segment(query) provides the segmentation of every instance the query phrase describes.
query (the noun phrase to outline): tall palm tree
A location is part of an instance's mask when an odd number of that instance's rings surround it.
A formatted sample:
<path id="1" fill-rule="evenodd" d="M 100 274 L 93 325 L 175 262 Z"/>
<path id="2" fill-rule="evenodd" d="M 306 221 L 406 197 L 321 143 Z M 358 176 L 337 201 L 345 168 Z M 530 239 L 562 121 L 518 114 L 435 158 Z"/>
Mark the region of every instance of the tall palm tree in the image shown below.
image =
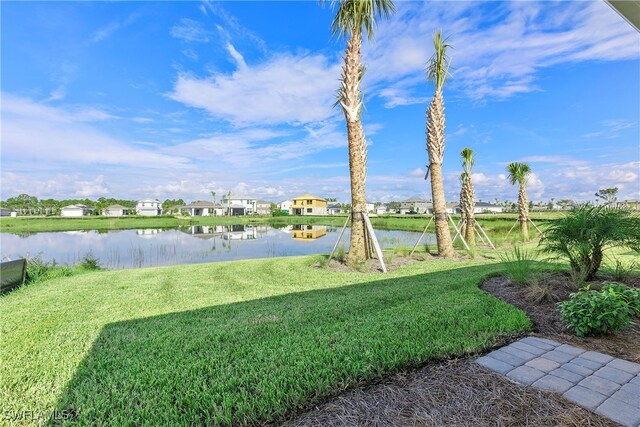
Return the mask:
<path id="1" fill-rule="evenodd" d="M 512 185 L 519 184 L 519 191 L 518 204 L 520 228 L 523 241 L 529 241 L 528 224 L 529 203 L 526 187 L 528 178 L 531 174 L 531 169 L 529 165 L 525 163 L 513 162 L 507 165 L 507 170 L 509 179 Z"/>
<path id="2" fill-rule="evenodd" d="M 211 193 L 212 195 L 214 208 L 213 206 L 213 215 L 216 216 L 216 193 L 217 192 L 213 191 Z"/>
<path id="3" fill-rule="evenodd" d="M 396 11 L 392 0 L 333 0 L 332 5 L 337 7 L 337 11 L 330 28 L 335 36 L 348 38 L 344 58 L 344 64 L 341 77 L 341 85 L 338 98 L 344 112 L 347 128 L 352 205 L 351 214 L 352 223 L 350 247 L 347 259 L 348 263 L 353 264 L 363 261 L 370 257 L 370 252 L 367 248 L 366 231 L 363 214 L 366 214 L 366 198 L 365 191 L 366 169 L 366 146 L 365 137 L 360 118 L 362 103 L 360 87 L 360 82 L 364 68 L 361 62 L 361 47 L 364 30 L 370 40 L 373 36 L 377 17 L 387 17 Z"/>
<path id="4" fill-rule="evenodd" d="M 475 206 L 475 195 L 471 175 L 471 170 L 475 162 L 474 153 L 472 149 L 468 148 L 464 148 L 461 152 L 463 171 L 461 175 L 461 182 L 460 203 L 461 213 L 464 225 L 464 236 L 469 246 L 475 246 L 475 218 L 474 214 Z"/>
<path id="5" fill-rule="evenodd" d="M 433 36 L 435 52 L 427 65 L 428 79 L 434 83 L 435 93 L 427 111 L 427 150 L 429 158 L 429 169 L 431 177 L 431 185 L 438 251 L 439 256 L 450 257 L 454 254 L 451 236 L 447 220 L 446 204 L 442 174 L 442 166 L 445 144 L 445 121 L 444 102 L 442 94 L 442 90 L 449 74 L 450 62 L 446 52 L 450 46 L 443 38 L 441 31 L 436 31 Z"/>

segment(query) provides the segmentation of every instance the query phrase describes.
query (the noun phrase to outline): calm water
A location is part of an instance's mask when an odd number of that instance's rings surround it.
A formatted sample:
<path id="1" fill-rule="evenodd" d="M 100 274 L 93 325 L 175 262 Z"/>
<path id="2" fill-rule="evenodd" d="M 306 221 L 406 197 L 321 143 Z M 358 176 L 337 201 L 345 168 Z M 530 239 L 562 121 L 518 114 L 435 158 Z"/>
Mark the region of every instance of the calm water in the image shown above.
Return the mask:
<path id="1" fill-rule="evenodd" d="M 338 237 L 341 228 L 318 225 L 290 225 L 283 228 L 276 228 L 266 225 L 238 225 L 234 226 L 197 226 L 174 229 L 158 229 L 95 231 L 44 232 L 27 235 L 0 233 L 1 259 L 13 259 L 24 256 L 38 256 L 47 261 L 54 260 L 60 264 L 75 265 L 89 252 L 99 259 L 102 267 L 114 269 L 235 260 L 244 259 L 329 253 Z M 406 246 L 414 245 L 420 233 L 401 231 L 375 230 L 381 247 Z M 422 243 L 434 243 L 436 238 L 432 235 L 425 235 Z M 348 249 L 349 229 L 342 239 Z"/>

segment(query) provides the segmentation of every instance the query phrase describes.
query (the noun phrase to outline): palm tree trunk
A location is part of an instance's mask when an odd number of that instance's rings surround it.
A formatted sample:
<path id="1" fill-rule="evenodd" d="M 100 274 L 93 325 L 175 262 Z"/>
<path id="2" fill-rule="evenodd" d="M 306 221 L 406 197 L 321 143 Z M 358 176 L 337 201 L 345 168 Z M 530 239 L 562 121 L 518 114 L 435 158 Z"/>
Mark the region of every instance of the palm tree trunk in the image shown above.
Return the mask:
<path id="1" fill-rule="evenodd" d="M 427 111 L 427 147 L 430 163 L 431 187 L 438 253 L 441 257 L 452 257 L 454 253 L 451 236 L 447 220 L 446 203 L 442 175 L 442 161 L 444 150 L 444 134 L 445 126 L 444 103 L 442 96 L 440 92 L 436 92 L 430 105 Z"/>
<path id="2" fill-rule="evenodd" d="M 362 38 L 360 33 L 353 30 L 347 44 L 345 55 L 345 63 L 343 67 L 342 78 L 344 97 L 342 104 L 347 126 L 352 206 L 351 214 L 352 218 L 350 246 L 346 261 L 351 265 L 364 261 L 370 257 L 365 238 L 366 229 L 363 214 L 366 214 L 366 197 L 365 192 L 366 170 L 366 146 L 364 134 L 360 120 L 361 99 L 359 86 L 361 65 L 361 46 Z"/>
<path id="3" fill-rule="evenodd" d="M 466 176 L 463 181 L 461 193 L 462 191 L 465 195 L 461 199 L 461 204 L 464 204 L 465 222 L 464 237 L 470 247 L 475 246 L 475 218 L 474 214 L 475 204 L 475 198 L 472 181 L 470 176 Z"/>
<path id="4" fill-rule="evenodd" d="M 520 183 L 518 204 L 519 212 L 519 217 L 520 227 L 522 239 L 526 243 L 529 239 L 528 224 L 528 199 L 525 185 Z"/>

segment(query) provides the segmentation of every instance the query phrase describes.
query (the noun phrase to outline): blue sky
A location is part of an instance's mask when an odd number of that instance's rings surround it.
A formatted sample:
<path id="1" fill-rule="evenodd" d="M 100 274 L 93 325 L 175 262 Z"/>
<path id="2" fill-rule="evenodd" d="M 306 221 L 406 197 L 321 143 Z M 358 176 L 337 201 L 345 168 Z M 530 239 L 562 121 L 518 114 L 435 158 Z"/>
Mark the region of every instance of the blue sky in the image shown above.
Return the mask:
<path id="1" fill-rule="evenodd" d="M 43 198 L 92 197 L 208 199 L 210 191 L 248 195 L 277 202 L 307 192 L 349 201 L 349 178 L 344 117 L 333 105 L 345 43 L 330 36 L 331 9 L 313 1 L 287 2 L 2 2 L 1 90 L 2 94 L 2 199 L 24 192 Z M 599 188 L 618 186 L 621 198 L 640 198 L 640 36 L 605 3 L 599 2 L 397 2 L 398 13 L 379 25 L 374 42 L 364 44 L 366 107 L 363 119 L 369 145 L 368 200 L 387 201 L 431 194 L 423 175 L 427 158 L 425 147 L 425 110 L 434 89 L 425 79 L 424 66 L 432 52 L 431 34 L 440 27 L 450 36 L 453 76 L 444 90 L 447 118 L 447 141 L 444 163 L 446 198 L 455 202 L 459 193 L 460 149 L 470 146 L 477 154 L 474 178 L 478 197 L 484 201 L 516 199 L 518 190 L 509 185 L 503 171 L 509 161 L 529 161 L 535 173 L 529 184 L 531 200 L 590 200 Z"/>

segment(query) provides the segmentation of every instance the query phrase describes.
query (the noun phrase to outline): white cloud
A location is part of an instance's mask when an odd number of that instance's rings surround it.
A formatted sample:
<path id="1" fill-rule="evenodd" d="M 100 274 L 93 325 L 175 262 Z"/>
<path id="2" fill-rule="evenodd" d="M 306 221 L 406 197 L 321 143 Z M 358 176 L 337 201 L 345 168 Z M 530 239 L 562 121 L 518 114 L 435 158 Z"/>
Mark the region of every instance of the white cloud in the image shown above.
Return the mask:
<path id="1" fill-rule="evenodd" d="M 421 168 L 419 167 L 409 172 L 408 176 L 413 177 L 424 177 L 425 173 L 425 171 Z"/>
<path id="2" fill-rule="evenodd" d="M 204 28 L 203 24 L 201 22 L 186 18 L 182 18 L 177 24 L 172 27 L 171 31 L 171 35 L 176 38 L 189 42 L 207 42 L 211 40 L 212 32 Z"/>
<path id="3" fill-rule="evenodd" d="M 94 128 L 85 122 L 105 120 L 111 118 L 109 114 L 93 109 L 77 109 L 70 111 L 41 104 L 25 98 L 2 93 L 2 155 L 3 163 L 10 161 L 32 161 L 35 168 L 41 162 L 47 165 L 60 163 L 73 164 L 78 167 L 94 164 L 107 164 L 157 168 L 183 166 L 189 162 L 182 156 L 171 156 L 158 153 L 152 150 L 142 149 L 113 138 Z"/>
<path id="4" fill-rule="evenodd" d="M 600 138 L 612 139 L 617 138 L 620 136 L 621 131 L 634 127 L 637 123 L 626 119 L 610 119 L 602 122 L 601 126 L 603 130 L 599 131 L 591 132 L 583 135 L 583 137 L 587 139 Z"/>
<path id="5" fill-rule="evenodd" d="M 105 179 L 104 175 L 99 175 L 92 181 L 77 181 L 75 184 L 76 190 L 75 195 L 82 198 L 106 196 L 110 194 L 110 190 L 105 183 Z"/>
<path id="6" fill-rule="evenodd" d="M 239 53 L 234 49 L 230 51 L 239 65 L 237 70 L 230 74 L 216 73 L 206 78 L 201 78 L 185 73 L 179 75 L 170 97 L 187 105 L 205 110 L 215 117 L 223 119 L 238 125 L 262 124 L 307 123 L 324 120 L 337 112 L 332 108 L 339 75 L 339 65 L 330 63 L 328 59 L 322 55 L 300 54 L 295 55 L 287 54 L 276 55 L 257 65 L 247 66 Z"/>
<path id="7" fill-rule="evenodd" d="M 492 3 L 490 7 L 478 2 L 399 2 L 397 13 L 389 20 L 382 20 L 376 33 L 376 43 L 364 45 L 365 59 L 368 66 L 366 81 L 385 88 L 379 95 L 387 100 L 387 107 L 410 104 L 421 101 L 415 92 L 426 88 L 424 68 L 433 51 L 431 36 L 434 30 L 440 28 L 449 29 L 450 40 L 455 49 L 451 50 L 453 77 L 448 84 L 460 89 L 473 99 L 502 98 L 542 89 L 537 77 L 540 70 L 559 64 L 592 60 L 605 61 L 638 58 L 640 36 L 603 2 L 526 2 Z"/>

